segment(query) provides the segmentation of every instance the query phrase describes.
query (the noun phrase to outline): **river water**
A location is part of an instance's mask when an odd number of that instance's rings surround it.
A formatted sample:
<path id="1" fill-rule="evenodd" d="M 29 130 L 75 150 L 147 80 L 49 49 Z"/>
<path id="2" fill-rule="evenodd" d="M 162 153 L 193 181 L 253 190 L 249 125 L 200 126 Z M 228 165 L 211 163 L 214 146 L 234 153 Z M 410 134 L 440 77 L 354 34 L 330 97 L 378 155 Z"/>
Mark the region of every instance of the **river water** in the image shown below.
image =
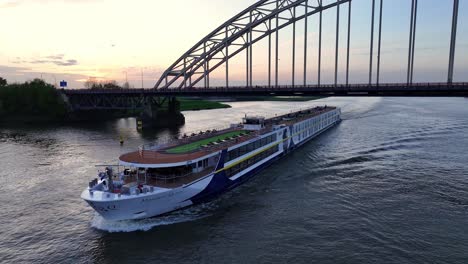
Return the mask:
<path id="1" fill-rule="evenodd" d="M 235 102 L 232 109 L 186 112 L 187 125 L 180 129 L 136 133 L 134 119 L 124 119 L 98 124 L 68 126 L 0 127 L 0 263 L 122 263 L 126 262 L 193 263 L 468 263 L 468 99 L 458 98 L 328 98 L 311 102 Z M 309 106 L 326 104 L 343 107 L 343 122 L 271 166 L 244 185 L 214 201 L 163 217 L 138 221 L 108 222 L 96 215 L 78 196 L 96 174 L 96 164 L 114 164 L 120 154 L 136 149 L 140 144 L 160 140 L 178 133 L 223 126 L 238 121 L 245 113 L 271 115 Z M 118 142 L 121 135 L 126 139 L 122 148 Z"/>

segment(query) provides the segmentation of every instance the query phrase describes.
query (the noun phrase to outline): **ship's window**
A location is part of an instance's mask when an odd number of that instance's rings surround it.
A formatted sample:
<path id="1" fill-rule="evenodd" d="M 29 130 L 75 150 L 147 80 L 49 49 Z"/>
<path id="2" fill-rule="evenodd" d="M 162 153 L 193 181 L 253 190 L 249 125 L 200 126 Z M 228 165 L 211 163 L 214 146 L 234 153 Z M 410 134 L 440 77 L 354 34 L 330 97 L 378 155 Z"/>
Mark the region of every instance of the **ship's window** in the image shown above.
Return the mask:
<path id="1" fill-rule="evenodd" d="M 257 149 L 261 147 L 262 146 L 261 141 L 262 140 L 259 140 L 255 141 L 255 149 Z"/>
<path id="2" fill-rule="evenodd" d="M 245 170 L 243 169 L 247 168 L 247 165 L 245 161 L 239 164 L 240 170 Z"/>
<path id="3" fill-rule="evenodd" d="M 244 170 L 262 160 L 270 156 L 275 153 L 279 150 L 279 146 L 275 146 L 271 148 L 266 150 L 261 153 L 250 158 L 229 169 L 226 170 L 226 176 L 231 177 L 243 170 Z"/>
<path id="4" fill-rule="evenodd" d="M 248 144 L 243 146 L 244 154 L 243 152 L 244 155 L 248 153 L 249 151 L 248 152 L 249 146 Z"/>
<path id="5" fill-rule="evenodd" d="M 241 146 L 239 149 L 239 156 L 241 156 L 245 154 L 246 154 L 246 146 L 244 145 L 245 146 Z"/>
<path id="6" fill-rule="evenodd" d="M 243 146 L 242 146 L 238 148 L 238 156 L 242 156 L 245 152 L 243 149 Z"/>
<path id="7" fill-rule="evenodd" d="M 254 145 L 251 143 L 247 145 L 247 152 L 250 152 L 254 150 Z"/>
<path id="8" fill-rule="evenodd" d="M 259 139 L 256 141 L 240 147 L 232 150 L 228 152 L 227 157 L 227 161 L 225 162 L 228 162 L 246 154 L 269 144 L 276 141 L 277 139 L 277 133 L 270 135 L 261 139 Z"/>
<path id="9" fill-rule="evenodd" d="M 206 160 L 203 160 L 203 167 L 208 167 L 208 159 L 204 159 Z"/>
<path id="10" fill-rule="evenodd" d="M 198 162 L 198 167 L 202 167 L 202 160 L 201 160 L 199 161 Z"/>
<path id="11" fill-rule="evenodd" d="M 235 148 L 237 149 L 234 149 L 230 151 L 231 155 L 231 159 L 230 160 L 237 158 L 239 155 L 238 156 L 239 152 L 239 149 Z"/>
<path id="12" fill-rule="evenodd" d="M 192 169 L 194 164 L 190 165 L 192 166 L 181 166 L 177 167 L 161 168 L 148 168 L 146 172 L 148 177 L 155 177 L 168 179 L 171 178 L 183 176 L 192 173 Z"/>

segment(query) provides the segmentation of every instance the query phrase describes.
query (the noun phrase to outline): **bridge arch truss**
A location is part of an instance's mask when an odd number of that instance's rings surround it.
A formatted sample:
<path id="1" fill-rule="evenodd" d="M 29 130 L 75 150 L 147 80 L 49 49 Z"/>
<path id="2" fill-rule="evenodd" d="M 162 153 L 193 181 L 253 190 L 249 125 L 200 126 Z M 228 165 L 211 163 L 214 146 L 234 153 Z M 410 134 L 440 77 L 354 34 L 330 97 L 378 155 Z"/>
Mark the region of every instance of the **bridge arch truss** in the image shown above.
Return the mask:
<path id="1" fill-rule="evenodd" d="M 308 17 L 319 14 L 319 27 L 317 79 L 317 86 L 321 85 L 322 28 L 322 12 L 328 9 L 336 8 L 336 35 L 334 84 L 337 85 L 338 73 L 340 6 L 344 4 L 348 4 L 347 27 L 347 51 L 345 60 L 346 70 L 346 81 L 345 85 L 349 85 L 349 66 L 351 27 L 351 8 L 352 0 L 260 0 L 226 22 L 205 37 L 173 63 L 162 75 L 155 85 L 154 89 L 176 89 L 191 88 L 201 84 L 205 88 L 210 88 L 210 74 L 221 66 L 225 64 L 225 87 L 229 89 L 229 60 L 245 50 L 246 58 L 246 87 L 252 87 L 253 71 L 253 45 L 268 36 L 268 87 L 278 87 L 278 54 L 279 30 L 291 25 L 293 29 L 292 66 L 292 86 L 297 85 L 295 69 L 296 65 L 296 25 L 299 21 L 304 20 L 304 40 L 303 79 L 301 85 L 306 86 L 307 78 Z M 382 21 L 384 0 L 372 0 L 372 14 L 370 24 L 370 42 L 369 85 L 380 83 L 380 59 L 382 28 Z M 416 20 L 418 9 L 418 0 L 411 0 L 411 18 L 408 55 L 407 86 L 413 84 L 414 55 L 416 37 Z M 459 0 L 454 0 L 454 5 L 449 59 L 448 78 L 448 83 L 452 83 L 455 54 L 455 47 L 457 28 Z M 376 1 L 379 1 L 380 12 L 378 18 L 377 60 L 376 77 L 374 81 L 374 33 Z"/>
<path id="2" fill-rule="evenodd" d="M 272 67 L 275 72 L 274 85 L 278 85 L 278 59 L 273 60 L 275 65 L 272 65 L 272 56 L 278 57 L 278 31 L 290 25 L 295 26 L 296 22 L 304 19 L 307 26 L 307 18 L 310 16 L 351 1 L 352 0 L 340 0 L 323 6 L 322 0 L 261 0 L 226 22 L 200 41 L 182 56 L 164 72 L 154 88 L 167 88 L 172 87 L 181 88 L 192 87 L 203 81 L 203 87 L 210 87 L 210 74 L 219 67 L 226 63 L 226 87 L 229 87 L 229 60 L 243 51 L 247 49 L 246 68 L 246 85 L 252 85 L 252 45 L 269 36 L 269 86 L 272 86 Z M 272 49 L 272 35 L 276 36 L 275 50 Z M 306 29 L 304 49 L 307 49 L 307 31 Z M 302 8 L 303 12 L 297 12 L 298 8 Z"/>

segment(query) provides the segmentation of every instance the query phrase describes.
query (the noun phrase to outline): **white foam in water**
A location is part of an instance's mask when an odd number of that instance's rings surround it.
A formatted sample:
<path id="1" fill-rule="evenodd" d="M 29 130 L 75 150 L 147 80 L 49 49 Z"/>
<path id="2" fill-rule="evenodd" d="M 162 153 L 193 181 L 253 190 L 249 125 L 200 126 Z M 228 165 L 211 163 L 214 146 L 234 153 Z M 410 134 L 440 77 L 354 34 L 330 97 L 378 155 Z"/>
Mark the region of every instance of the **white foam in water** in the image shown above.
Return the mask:
<path id="1" fill-rule="evenodd" d="M 160 226 L 175 224 L 185 222 L 194 221 L 209 216 L 209 208 L 205 208 L 210 206 L 205 204 L 200 206 L 193 207 L 188 209 L 172 213 L 166 216 L 150 218 L 138 220 L 131 220 L 115 221 L 107 220 L 97 213 L 96 212 L 91 222 L 91 226 L 99 230 L 108 232 L 112 233 L 121 232 L 148 231 L 155 227 Z"/>

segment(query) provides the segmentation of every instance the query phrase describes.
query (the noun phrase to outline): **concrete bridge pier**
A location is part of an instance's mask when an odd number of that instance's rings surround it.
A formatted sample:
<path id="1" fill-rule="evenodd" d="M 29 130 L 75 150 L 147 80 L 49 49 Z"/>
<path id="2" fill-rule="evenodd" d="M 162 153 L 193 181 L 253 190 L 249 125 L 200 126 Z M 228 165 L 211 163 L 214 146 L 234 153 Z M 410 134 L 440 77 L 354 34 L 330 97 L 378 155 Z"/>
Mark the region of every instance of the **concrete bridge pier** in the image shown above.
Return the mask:
<path id="1" fill-rule="evenodd" d="M 141 130 L 144 128 L 162 128 L 175 127 L 180 126 L 185 124 L 185 119 L 184 115 L 180 111 L 180 102 L 174 97 L 167 97 L 164 103 L 153 103 L 151 102 L 147 104 L 141 114 L 137 119 L 137 129 Z"/>

